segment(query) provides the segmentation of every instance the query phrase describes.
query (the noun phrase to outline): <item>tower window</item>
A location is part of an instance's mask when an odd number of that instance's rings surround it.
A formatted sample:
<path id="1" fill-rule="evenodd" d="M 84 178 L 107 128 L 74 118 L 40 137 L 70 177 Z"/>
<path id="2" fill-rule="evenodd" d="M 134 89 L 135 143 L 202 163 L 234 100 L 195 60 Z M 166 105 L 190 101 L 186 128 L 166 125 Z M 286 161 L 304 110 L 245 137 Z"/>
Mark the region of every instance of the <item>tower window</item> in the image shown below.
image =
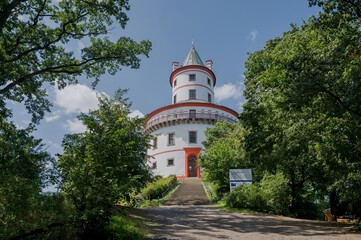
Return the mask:
<path id="1" fill-rule="evenodd" d="M 189 111 L 189 118 L 196 118 L 196 110 L 192 109 L 190 110 Z"/>
<path id="2" fill-rule="evenodd" d="M 195 81 L 196 79 L 196 75 L 194 74 L 190 74 L 189 77 L 189 81 Z"/>
<path id="3" fill-rule="evenodd" d="M 211 103 L 212 103 L 212 97 L 210 93 L 208 93 L 208 102 Z"/>
<path id="4" fill-rule="evenodd" d="M 177 85 L 177 79 L 175 79 L 174 82 L 173 86 L 174 85 L 175 88 Z"/>
<path id="5" fill-rule="evenodd" d="M 197 143 L 197 132 L 195 131 L 189 131 L 189 143 Z"/>
<path id="6" fill-rule="evenodd" d="M 208 85 L 211 86 L 211 82 L 210 78 L 207 78 Z"/>
<path id="7" fill-rule="evenodd" d="M 190 91 L 189 89 L 189 99 L 191 100 L 195 100 L 196 98 L 196 90 L 195 89 L 191 89 Z"/>
<path id="8" fill-rule="evenodd" d="M 168 136 L 168 145 L 170 145 L 168 146 L 175 145 L 174 133 L 169 133 Z"/>
<path id="9" fill-rule="evenodd" d="M 167 166 L 174 166 L 174 159 L 167 159 Z"/>
<path id="10" fill-rule="evenodd" d="M 177 95 L 174 95 L 174 102 L 173 100 L 174 104 L 177 102 Z"/>

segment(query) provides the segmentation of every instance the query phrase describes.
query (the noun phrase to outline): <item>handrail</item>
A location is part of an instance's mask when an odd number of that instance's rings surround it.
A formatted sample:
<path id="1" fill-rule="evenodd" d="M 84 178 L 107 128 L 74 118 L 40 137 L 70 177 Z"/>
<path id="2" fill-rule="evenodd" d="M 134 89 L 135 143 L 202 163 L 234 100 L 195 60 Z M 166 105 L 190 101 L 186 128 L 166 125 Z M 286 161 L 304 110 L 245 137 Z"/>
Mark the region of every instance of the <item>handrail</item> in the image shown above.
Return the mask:
<path id="1" fill-rule="evenodd" d="M 175 186 L 179 184 L 178 181 L 175 181 L 174 183 L 169 186 L 168 187 L 161 195 L 161 198 L 163 198 L 173 189 L 174 189 Z"/>
<path id="2" fill-rule="evenodd" d="M 219 121 L 221 120 L 226 121 L 231 123 L 235 123 L 237 121 L 229 117 L 221 115 L 218 113 L 203 113 L 197 112 L 195 113 L 191 112 L 187 112 L 185 113 L 173 113 L 162 115 L 156 117 L 152 120 L 147 123 L 146 128 L 149 128 L 163 122 L 165 122 L 173 120 L 194 119 L 195 120 L 212 120 Z"/>

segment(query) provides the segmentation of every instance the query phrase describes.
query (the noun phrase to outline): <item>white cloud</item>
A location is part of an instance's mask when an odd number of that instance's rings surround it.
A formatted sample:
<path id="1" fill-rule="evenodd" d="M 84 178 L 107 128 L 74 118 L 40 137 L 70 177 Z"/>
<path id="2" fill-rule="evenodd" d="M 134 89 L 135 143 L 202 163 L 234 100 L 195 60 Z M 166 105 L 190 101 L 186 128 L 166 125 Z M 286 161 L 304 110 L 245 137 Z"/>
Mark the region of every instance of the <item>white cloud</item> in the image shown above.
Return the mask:
<path id="1" fill-rule="evenodd" d="M 258 31 L 256 30 L 251 31 L 248 35 L 247 38 L 247 39 L 251 41 L 255 41 L 256 38 L 258 34 Z"/>
<path id="2" fill-rule="evenodd" d="M 79 120 L 78 119 L 74 119 L 72 120 L 66 120 L 66 123 L 64 124 L 64 128 L 68 130 L 72 133 L 82 133 L 86 131 L 87 129 L 85 125 Z"/>
<path id="3" fill-rule="evenodd" d="M 47 122 L 51 122 L 56 120 L 60 118 L 60 115 L 57 113 L 51 113 L 53 114 L 44 117 L 44 120 Z"/>
<path id="4" fill-rule="evenodd" d="M 227 83 L 219 87 L 215 87 L 214 91 L 215 93 L 215 98 L 216 102 L 220 102 L 224 100 L 232 98 L 235 99 L 239 99 L 242 95 L 242 90 L 241 85 L 238 85 L 230 83 Z"/>
<path id="5" fill-rule="evenodd" d="M 144 117 L 144 114 L 138 110 L 132 110 L 130 114 L 127 115 L 131 118 L 134 118 L 139 117 L 140 118 Z"/>
<path id="6" fill-rule="evenodd" d="M 55 87 L 55 98 L 54 103 L 60 107 L 66 114 L 73 113 L 88 112 L 90 108 L 92 110 L 97 109 L 98 105 L 98 100 L 97 96 L 99 93 L 86 86 L 81 84 L 75 85 L 67 85 L 64 89 L 60 90 Z"/>

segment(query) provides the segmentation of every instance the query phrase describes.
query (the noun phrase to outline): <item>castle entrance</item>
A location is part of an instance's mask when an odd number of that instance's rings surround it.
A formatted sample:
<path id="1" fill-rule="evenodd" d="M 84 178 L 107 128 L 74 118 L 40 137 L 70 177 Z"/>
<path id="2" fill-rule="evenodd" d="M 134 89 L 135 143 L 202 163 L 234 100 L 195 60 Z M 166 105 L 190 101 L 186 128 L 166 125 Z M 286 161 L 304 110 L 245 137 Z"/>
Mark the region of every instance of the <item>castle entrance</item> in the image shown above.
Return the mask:
<path id="1" fill-rule="evenodd" d="M 194 156 L 190 156 L 188 159 L 188 177 L 197 177 L 197 161 L 196 163 L 197 158 Z"/>

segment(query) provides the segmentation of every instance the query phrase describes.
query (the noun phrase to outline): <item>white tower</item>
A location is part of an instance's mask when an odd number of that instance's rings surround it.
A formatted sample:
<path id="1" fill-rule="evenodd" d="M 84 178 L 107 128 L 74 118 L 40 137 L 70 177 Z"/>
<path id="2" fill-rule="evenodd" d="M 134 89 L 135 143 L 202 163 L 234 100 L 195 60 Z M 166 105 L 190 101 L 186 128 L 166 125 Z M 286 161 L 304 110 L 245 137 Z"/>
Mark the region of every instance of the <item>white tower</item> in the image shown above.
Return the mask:
<path id="1" fill-rule="evenodd" d="M 155 110 L 149 114 L 145 122 L 146 133 L 147 132 L 154 136 L 153 145 L 148 151 L 150 158 L 150 163 L 153 169 L 154 174 L 164 176 L 175 175 L 179 178 L 196 177 L 201 177 L 201 171 L 196 162 L 197 158 L 203 147 L 202 143 L 205 139 L 205 130 L 214 125 L 216 121 L 227 121 L 233 123 L 237 121 L 238 113 L 226 107 L 214 104 L 214 87 L 216 83 L 216 77 L 212 70 L 213 61 L 207 60 L 205 66 L 193 45 L 181 67 L 178 62 L 172 62 L 173 71 L 170 76 L 170 84 L 172 88 L 172 104 Z"/>

